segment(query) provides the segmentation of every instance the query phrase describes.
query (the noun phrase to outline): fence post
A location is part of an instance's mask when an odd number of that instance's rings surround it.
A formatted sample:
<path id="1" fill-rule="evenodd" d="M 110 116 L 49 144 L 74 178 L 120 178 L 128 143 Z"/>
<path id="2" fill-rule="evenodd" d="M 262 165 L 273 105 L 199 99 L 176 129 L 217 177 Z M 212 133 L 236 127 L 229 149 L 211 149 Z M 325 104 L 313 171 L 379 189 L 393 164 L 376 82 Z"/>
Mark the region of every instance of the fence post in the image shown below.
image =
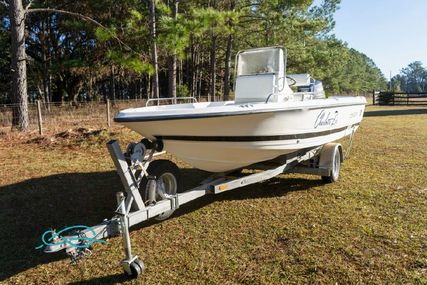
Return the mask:
<path id="1" fill-rule="evenodd" d="M 111 127 L 110 112 L 110 99 L 107 99 L 106 102 L 107 121 L 108 127 Z"/>
<path id="2" fill-rule="evenodd" d="M 37 109 L 38 121 L 39 135 L 42 136 L 43 134 L 43 126 L 42 117 L 41 108 L 41 104 L 40 100 L 37 100 Z"/>

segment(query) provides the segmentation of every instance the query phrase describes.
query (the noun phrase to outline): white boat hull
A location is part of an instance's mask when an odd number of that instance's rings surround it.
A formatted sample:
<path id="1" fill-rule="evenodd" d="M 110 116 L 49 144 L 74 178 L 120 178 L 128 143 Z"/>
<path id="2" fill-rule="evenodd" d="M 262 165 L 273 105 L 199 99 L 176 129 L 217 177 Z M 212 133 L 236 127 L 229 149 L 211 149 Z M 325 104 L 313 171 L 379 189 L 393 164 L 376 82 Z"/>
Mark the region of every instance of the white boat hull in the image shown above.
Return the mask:
<path id="1" fill-rule="evenodd" d="M 363 116 L 366 100 L 362 97 L 334 97 L 336 98 L 269 104 L 251 104 L 235 105 L 231 103 L 202 103 L 143 108 L 122 111 L 116 116 L 116 120 L 131 129 L 152 140 L 161 139 L 166 150 L 194 167 L 211 172 L 223 172 L 241 168 L 255 163 L 272 159 L 284 154 L 294 152 L 298 150 L 322 145 L 339 139 L 350 134 L 356 130 Z M 128 118 L 127 122 L 119 118 Z"/>

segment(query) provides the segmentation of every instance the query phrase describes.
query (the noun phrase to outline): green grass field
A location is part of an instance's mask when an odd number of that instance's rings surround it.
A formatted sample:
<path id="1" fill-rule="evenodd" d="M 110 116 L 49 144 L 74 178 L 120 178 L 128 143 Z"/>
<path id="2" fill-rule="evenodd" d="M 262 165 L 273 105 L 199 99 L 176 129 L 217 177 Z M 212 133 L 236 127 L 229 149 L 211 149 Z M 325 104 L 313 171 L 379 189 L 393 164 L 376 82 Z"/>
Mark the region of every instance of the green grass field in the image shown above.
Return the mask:
<path id="1" fill-rule="evenodd" d="M 81 224 L 94 225 L 112 216 L 115 209 L 115 192 L 123 190 L 105 146 L 109 138 L 119 138 L 123 144 L 138 139 L 137 135 L 117 126 L 100 132 L 70 131 L 38 138 L 34 133 L 30 137 L 4 132 L 0 134 L 0 279 L 7 284 L 87 284 L 107 284 L 125 282 L 139 284 L 317 284 L 427 284 L 427 107 L 375 107 L 369 106 L 361 126 L 356 136 L 350 158 L 343 165 L 339 183 L 323 184 L 319 177 L 293 174 L 286 174 L 266 182 L 215 196 L 208 196 L 183 206 L 169 219 L 161 223 L 149 222 L 131 230 L 131 235 L 134 252 L 139 255 L 146 265 L 146 272 L 137 280 L 129 281 L 124 278 L 119 263 L 123 256 L 121 237 L 109 239 L 106 245 L 96 244 L 92 256 L 73 267 L 63 253 L 48 255 L 34 249 L 41 243 L 40 236 L 47 229 Z M 192 187 L 207 175 L 179 162 L 183 172 L 186 187 Z"/>

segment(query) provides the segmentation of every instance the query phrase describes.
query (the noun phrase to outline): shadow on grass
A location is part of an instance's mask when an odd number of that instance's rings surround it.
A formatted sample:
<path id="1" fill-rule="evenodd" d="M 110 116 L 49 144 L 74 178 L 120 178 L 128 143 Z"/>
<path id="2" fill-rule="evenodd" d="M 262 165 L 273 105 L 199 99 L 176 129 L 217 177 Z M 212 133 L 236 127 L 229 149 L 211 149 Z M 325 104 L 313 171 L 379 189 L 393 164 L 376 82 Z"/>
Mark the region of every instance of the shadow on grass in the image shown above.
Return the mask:
<path id="1" fill-rule="evenodd" d="M 427 114 L 427 108 L 420 108 L 416 109 L 404 109 L 398 110 L 400 109 L 388 110 L 384 110 L 366 111 L 364 114 L 365 117 L 369 117 L 386 116 L 391 116 L 408 115 L 412 115 Z"/>
<path id="2" fill-rule="evenodd" d="M 67 226 L 84 224 L 90 226 L 96 225 L 106 218 L 111 218 L 116 207 L 115 193 L 122 190 L 122 185 L 118 176 L 113 170 L 108 172 L 80 173 L 67 173 L 32 179 L 10 185 L 0 186 L 0 205 L 2 205 L 0 220 L 2 227 L 0 234 L 0 246 L 2 253 L 0 260 L 0 281 L 8 278 L 35 266 L 66 258 L 65 253 L 47 254 L 35 249 L 41 242 L 41 236 L 43 232 L 51 228 L 59 230 Z M 321 184 L 320 180 L 291 179 L 275 178 L 267 182 L 246 187 L 236 191 L 226 192 L 218 196 L 210 195 L 184 205 L 173 214 L 175 218 L 200 208 L 214 201 L 265 198 L 282 196 L 291 191 L 305 190 Z M 209 175 L 205 172 L 193 169 L 182 169 L 185 190 L 192 188 Z M 122 281 L 122 276 L 113 275 L 88 281 L 88 283 L 113 283 Z M 153 220 L 132 228 L 137 229 L 157 222 Z"/>
<path id="3" fill-rule="evenodd" d="M 72 282 L 68 284 L 70 285 L 82 285 L 101 284 L 105 284 L 105 285 L 122 283 L 129 280 L 130 279 L 123 274 L 115 274 L 113 275 L 105 276 L 103 277 L 95 278 L 91 280 L 86 281 L 82 281 Z"/>

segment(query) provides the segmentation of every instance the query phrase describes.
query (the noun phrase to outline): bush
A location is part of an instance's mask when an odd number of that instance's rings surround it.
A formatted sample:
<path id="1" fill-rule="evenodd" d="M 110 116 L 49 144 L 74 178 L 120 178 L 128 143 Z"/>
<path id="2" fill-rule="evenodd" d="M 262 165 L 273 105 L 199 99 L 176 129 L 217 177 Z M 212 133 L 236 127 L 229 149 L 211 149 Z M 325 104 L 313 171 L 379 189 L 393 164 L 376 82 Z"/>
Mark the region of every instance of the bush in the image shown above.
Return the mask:
<path id="1" fill-rule="evenodd" d="M 185 85 L 177 85 L 177 97 L 189 97 L 189 91 L 187 86 Z"/>

